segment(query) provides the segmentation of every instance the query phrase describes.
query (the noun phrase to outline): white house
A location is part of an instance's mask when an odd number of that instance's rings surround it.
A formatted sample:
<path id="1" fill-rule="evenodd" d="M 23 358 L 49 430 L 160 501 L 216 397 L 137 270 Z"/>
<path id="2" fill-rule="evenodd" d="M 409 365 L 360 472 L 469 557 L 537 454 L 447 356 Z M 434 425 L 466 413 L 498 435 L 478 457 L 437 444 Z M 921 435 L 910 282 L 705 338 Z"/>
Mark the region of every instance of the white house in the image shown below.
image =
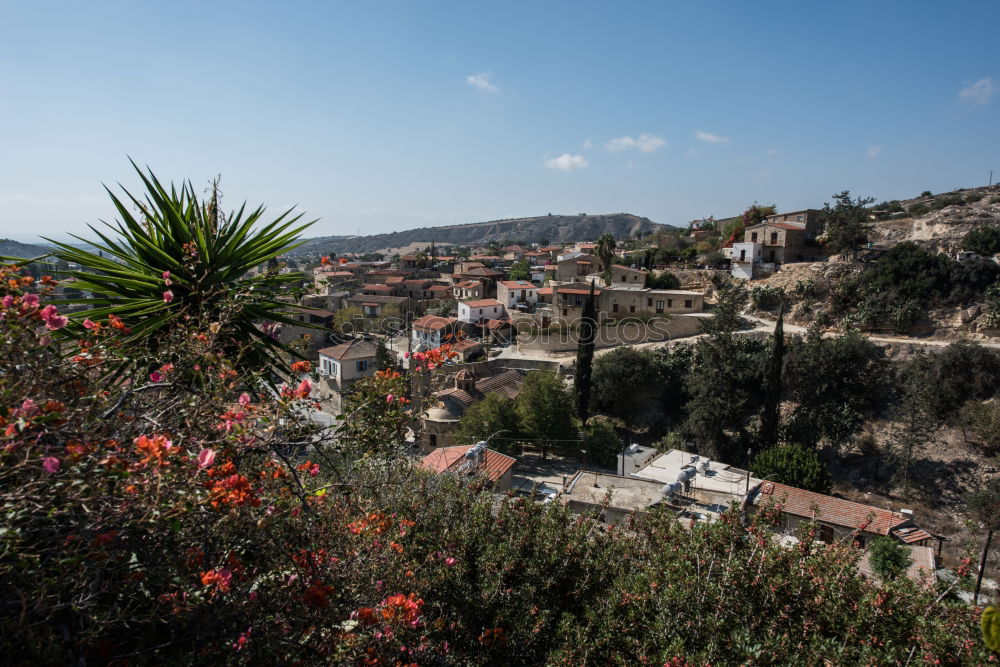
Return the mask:
<path id="1" fill-rule="evenodd" d="M 319 350 L 319 374 L 327 378 L 330 383 L 340 387 L 361 378 L 373 376 L 376 370 L 375 362 L 376 352 L 376 347 L 372 342 L 361 340 L 352 340 L 339 345 Z"/>
<path id="2" fill-rule="evenodd" d="M 470 323 L 474 323 L 484 319 L 504 319 L 506 312 L 504 305 L 499 301 L 495 299 L 483 299 L 471 301 L 462 301 L 458 302 L 458 320 Z"/>
<path id="3" fill-rule="evenodd" d="M 763 244 L 758 242 L 739 242 L 733 244 L 732 248 L 731 265 L 731 272 L 734 278 L 753 279 L 754 265 L 758 265 L 762 263 L 763 257 Z"/>
<path id="4" fill-rule="evenodd" d="M 516 308 L 518 303 L 525 304 L 530 306 L 535 304 L 538 299 L 537 291 L 538 287 L 529 281 L 519 280 L 508 280 L 506 281 L 500 281 L 497 285 L 497 300 L 503 304 L 505 308 L 509 310 Z"/>
<path id="5" fill-rule="evenodd" d="M 454 318 L 442 317 L 431 315 L 425 315 L 413 321 L 411 328 L 412 345 L 416 352 L 439 347 L 445 342 L 454 342 L 456 330 L 460 322 Z"/>

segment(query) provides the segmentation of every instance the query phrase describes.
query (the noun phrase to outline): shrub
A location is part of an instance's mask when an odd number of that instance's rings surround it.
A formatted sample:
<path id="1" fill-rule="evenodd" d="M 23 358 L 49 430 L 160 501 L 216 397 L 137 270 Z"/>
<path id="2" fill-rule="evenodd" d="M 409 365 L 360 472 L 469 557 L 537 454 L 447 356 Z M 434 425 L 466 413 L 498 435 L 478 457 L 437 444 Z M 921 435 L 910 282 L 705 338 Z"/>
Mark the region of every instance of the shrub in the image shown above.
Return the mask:
<path id="1" fill-rule="evenodd" d="M 753 308 L 757 310 L 765 310 L 777 307 L 782 302 L 784 295 L 784 291 L 779 287 L 756 285 L 750 289 L 750 297 Z"/>
<path id="2" fill-rule="evenodd" d="M 971 229 L 962 239 L 962 249 L 973 252 L 985 257 L 991 257 L 1000 251 L 1000 226 L 987 225 Z"/>
<path id="3" fill-rule="evenodd" d="M 912 562 L 908 548 L 903 544 L 888 536 L 881 536 L 874 539 L 868 549 L 869 564 L 874 572 L 884 581 L 890 581 L 896 579 L 905 572 Z"/>
<path id="4" fill-rule="evenodd" d="M 921 191 L 920 197 L 929 197 L 933 196 L 931 191 L 927 190 L 926 190 L 922 192 Z"/>
<path id="5" fill-rule="evenodd" d="M 755 476 L 811 491 L 826 493 L 830 490 L 832 478 L 814 451 L 808 450 L 797 444 L 786 444 L 768 448 L 756 455 L 751 464 L 751 470 Z"/>
<path id="6" fill-rule="evenodd" d="M 912 216 L 918 216 L 923 215 L 931 211 L 931 207 L 924 203 L 918 203 L 910 206 L 906 211 Z"/>

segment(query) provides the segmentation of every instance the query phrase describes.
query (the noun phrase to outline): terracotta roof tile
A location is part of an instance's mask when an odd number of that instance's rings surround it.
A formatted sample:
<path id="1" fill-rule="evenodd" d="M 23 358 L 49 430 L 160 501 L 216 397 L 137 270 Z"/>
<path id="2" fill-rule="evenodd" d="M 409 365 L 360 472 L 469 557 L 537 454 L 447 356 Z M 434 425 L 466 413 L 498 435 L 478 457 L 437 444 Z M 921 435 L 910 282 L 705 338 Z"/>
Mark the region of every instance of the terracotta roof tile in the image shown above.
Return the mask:
<path id="1" fill-rule="evenodd" d="M 472 308 L 501 307 L 501 303 L 495 299 L 479 299 L 481 300 L 461 301 L 460 303 L 468 306 Z"/>
<path id="2" fill-rule="evenodd" d="M 468 474 L 484 474 L 497 483 L 504 475 L 516 463 L 516 459 L 489 449 L 485 451 L 484 459 L 482 463 L 470 461 L 464 455 L 471 449 L 472 445 L 439 448 L 427 455 L 420 464 L 424 468 L 439 473 L 446 472 L 464 472 Z"/>
<path id="3" fill-rule="evenodd" d="M 353 340 L 339 345 L 319 350 L 319 354 L 332 358 L 340 360 L 350 360 L 374 357 L 376 353 L 376 346 L 368 341 Z"/>
<path id="4" fill-rule="evenodd" d="M 888 535 L 892 529 L 909 520 L 903 514 L 813 492 L 804 490 L 774 482 L 763 482 L 754 497 L 753 504 L 759 505 L 771 498 L 782 504 L 782 511 L 798 516 L 811 519 L 815 518 L 823 522 L 840 526 L 854 530 L 864 523 L 871 514 L 874 518 L 865 531 L 882 535 Z"/>
<path id="5" fill-rule="evenodd" d="M 413 321 L 412 326 L 413 329 L 424 331 L 437 331 L 458 323 L 457 319 L 442 317 L 431 315 L 425 315 Z"/>

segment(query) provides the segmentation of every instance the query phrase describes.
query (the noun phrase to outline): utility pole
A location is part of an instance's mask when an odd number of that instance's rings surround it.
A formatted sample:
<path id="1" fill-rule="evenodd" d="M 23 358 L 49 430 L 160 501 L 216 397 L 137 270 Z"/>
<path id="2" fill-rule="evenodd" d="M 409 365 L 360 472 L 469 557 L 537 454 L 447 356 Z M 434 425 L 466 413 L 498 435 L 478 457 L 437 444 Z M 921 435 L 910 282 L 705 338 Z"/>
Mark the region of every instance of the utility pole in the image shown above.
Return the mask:
<path id="1" fill-rule="evenodd" d="M 978 599 L 985 568 L 992 538 L 993 530 L 989 528 L 986 541 L 979 566 L 979 570 L 974 595 L 974 604 L 978 606 Z"/>
<path id="2" fill-rule="evenodd" d="M 993 186 L 992 185 L 992 180 L 994 172 L 994 170 L 990 169 L 992 170 L 989 170 L 990 177 L 989 178 L 989 187 Z"/>

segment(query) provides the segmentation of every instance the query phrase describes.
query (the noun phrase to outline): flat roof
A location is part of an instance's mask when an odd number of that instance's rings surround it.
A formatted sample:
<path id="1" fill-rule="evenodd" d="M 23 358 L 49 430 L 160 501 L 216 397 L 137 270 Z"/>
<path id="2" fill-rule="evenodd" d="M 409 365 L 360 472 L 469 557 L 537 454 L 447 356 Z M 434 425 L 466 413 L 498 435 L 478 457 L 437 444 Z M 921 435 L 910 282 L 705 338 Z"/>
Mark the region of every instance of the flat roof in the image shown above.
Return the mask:
<path id="1" fill-rule="evenodd" d="M 597 505 L 603 504 L 607 494 L 611 493 L 610 507 L 632 511 L 643 510 L 664 499 L 660 492 L 664 484 L 630 477 L 587 471 L 578 471 L 569 484 L 562 496 L 566 502 L 574 501 Z"/>
<path id="2" fill-rule="evenodd" d="M 680 450 L 672 449 L 654 459 L 631 474 L 635 478 L 655 481 L 661 484 L 673 483 L 682 469 L 709 460 L 708 470 L 703 471 L 699 470 L 691 480 L 691 491 L 703 491 L 712 494 L 723 494 L 740 501 L 746 495 L 747 481 L 746 471 L 734 468 L 727 464 L 702 457 Z M 750 483 L 751 490 L 762 481 L 751 476 Z M 707 501 L 716 501 L 722 499 L 705 496 Z"/>

